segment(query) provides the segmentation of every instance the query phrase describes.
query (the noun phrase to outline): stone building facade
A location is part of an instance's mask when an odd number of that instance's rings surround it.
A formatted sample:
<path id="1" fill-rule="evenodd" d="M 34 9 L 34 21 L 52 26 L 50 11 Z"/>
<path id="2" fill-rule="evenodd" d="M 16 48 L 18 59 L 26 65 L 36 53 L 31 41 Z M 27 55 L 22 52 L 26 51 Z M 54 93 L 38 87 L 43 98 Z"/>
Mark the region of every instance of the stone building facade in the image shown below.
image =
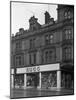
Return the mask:
<path id="1" fill-rule="evenodd" d="M 62 88 L 72 88 L 73 90 L 74 82 L 74 6 L 68 5 L 58 5 L 57 12 L 57 21 L 54 21 L 54 18 L 51 18 L 49 13 L 46 10 L 45 15 L 45 23 L 44 25 L 40 25 L 38 22 L 38 19 L 33 16 L 29 19 L 29 29 L 27 30 L 25 30 L 22 28 L 19 29 L 19 32 L 16 33 L 16 35 L 11 37 L 11 88 L 24 88 L 24 89 L 32 87 L 31 88 L 35 87 L 38 88 L 45 88 L 56 89 L 60 90 Z"/>

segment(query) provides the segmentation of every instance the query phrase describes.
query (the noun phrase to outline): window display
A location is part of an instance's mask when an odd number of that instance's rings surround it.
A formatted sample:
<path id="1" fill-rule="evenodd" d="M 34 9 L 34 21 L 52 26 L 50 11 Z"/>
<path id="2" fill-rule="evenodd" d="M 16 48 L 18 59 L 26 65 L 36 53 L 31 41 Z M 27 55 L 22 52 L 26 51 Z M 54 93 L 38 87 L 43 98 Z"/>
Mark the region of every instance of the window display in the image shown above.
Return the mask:
<path id="1" fill-rule="evenodd" d="M 15 81 L 14 79 L 15 88 L 20 88 L 24 86 L 24 75 L 22 74 L 18 74 L 20 75 L 15 75 Z"/>
<path id="2" fill-rule="evenodd" d="M 43 72 L 42 75 L 42 88 L 46 88 L 55 87 L 57 86 L 57 75 L 55 71 L 51 72 Z"/>

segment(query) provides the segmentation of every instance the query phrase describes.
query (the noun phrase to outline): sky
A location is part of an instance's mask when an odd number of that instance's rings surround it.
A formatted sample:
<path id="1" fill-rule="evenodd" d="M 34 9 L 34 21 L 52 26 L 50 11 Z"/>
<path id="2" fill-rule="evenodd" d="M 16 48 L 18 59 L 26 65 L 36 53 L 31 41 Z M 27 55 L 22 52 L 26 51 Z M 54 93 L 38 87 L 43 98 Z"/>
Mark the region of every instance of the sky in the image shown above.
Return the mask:
<path id="1" fill-rule="evenodd" d="M 17 34 L 15 33 L 19 31 L 19 28 L 24 28 L 25 30 L 29 29 L 29 20 L 31 16 L 32 18 L 33 14 L 37 19 L 38 17 L 38 21 L 42 26 L 45 22 L 45 16 L 44 15 L 45 11 L 48 11 L 50 14 L 52 18 L 53 16 L 54 20 L 57 20 L 57 12 L 56 8 L 57 10 L 57 5 L 49 4 L 45 4 L 31 3 L 24 3 L 16 2 L 12 2 L 11 7 L 11 34 L 15 34 L 13 35 Z"/>

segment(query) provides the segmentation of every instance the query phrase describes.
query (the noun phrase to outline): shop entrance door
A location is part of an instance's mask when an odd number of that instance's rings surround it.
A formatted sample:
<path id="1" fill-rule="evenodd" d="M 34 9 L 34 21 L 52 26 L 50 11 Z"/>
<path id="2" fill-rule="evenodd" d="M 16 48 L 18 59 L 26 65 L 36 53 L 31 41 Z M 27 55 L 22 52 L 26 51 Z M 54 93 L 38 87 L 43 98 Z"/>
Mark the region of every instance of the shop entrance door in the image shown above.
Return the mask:
<path id="1" fill-rule="evenodd" d="M 33 87 L 37 88 L 37 87 L 39 84 L 39 73 L 31 73 L 27 74 L 27 87 Z"/>

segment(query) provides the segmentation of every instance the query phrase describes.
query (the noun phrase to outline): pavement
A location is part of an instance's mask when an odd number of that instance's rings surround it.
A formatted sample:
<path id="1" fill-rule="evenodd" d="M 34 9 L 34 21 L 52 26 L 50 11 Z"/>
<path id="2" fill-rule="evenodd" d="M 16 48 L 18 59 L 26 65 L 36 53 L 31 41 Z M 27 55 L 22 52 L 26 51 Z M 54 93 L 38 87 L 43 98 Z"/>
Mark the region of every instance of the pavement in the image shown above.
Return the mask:
<path id="1" fill-rule="evenodd" d="M 26 89 L 11 89 L 10 94 L 10 98 L 16 99 L 14 98 L 18 99 L 16 98 L 24 98 L 28 97 L 26 98 L 31 97 L 43 97 L 52 96 L 56 96 L 69 95 L 73 95 L 74 93 L 75 92 L 71 89 L 62 89 L 61 91 L 57 91 L 53 90 L 55 91 L 48 89 L 41 89 L 33 88 L 30 88 Z"/>

